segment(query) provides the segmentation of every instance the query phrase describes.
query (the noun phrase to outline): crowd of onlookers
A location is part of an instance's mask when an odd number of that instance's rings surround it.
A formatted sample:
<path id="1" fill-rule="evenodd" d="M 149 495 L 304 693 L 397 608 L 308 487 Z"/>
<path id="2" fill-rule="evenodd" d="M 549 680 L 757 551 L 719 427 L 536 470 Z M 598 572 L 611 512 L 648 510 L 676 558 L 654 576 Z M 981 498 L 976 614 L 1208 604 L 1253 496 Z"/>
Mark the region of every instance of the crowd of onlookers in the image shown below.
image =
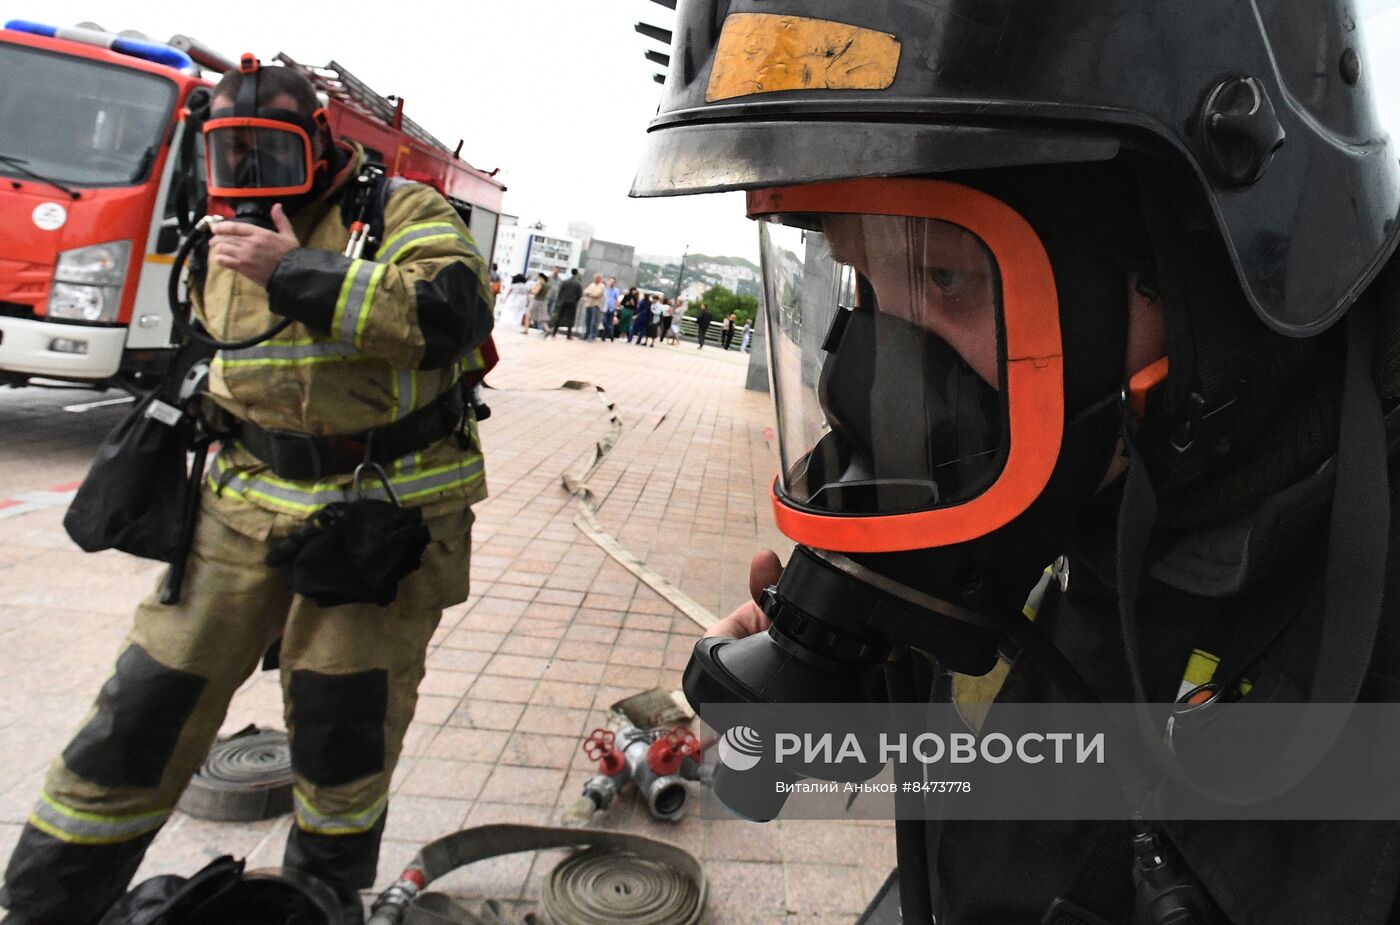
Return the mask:
<path id="1" fill-rule="evenodd" d="M 540 272 L 534 280 L 517 273 L 506 283 L 493 263 L 490 284 L 496 299 L 496 313 L 499 330 L 516 328 L 524 335 L 535 329 L 547 337 L 557 336 L 561 328 L 571 341 L 576 328 L 582 328 L 581 339 L 614 341 L 624 336 L 627 343 L 655 347 L 656 342 L 678 344 L 681 336 L 681 319 L 687 315 L 688 307 L 684 300 L 672 301 L 654 293 L 632 287 L 623 292 L 614 280 L 595 273 L 586 287 L 575 268 L 566 277 L 557 269 L 550 275 Z M 702 299 L 694 314 L 698 345 L 702 349 L 715 317 Z M 719 320 L 721 347 L 729 351 L 738 329 L 735 313 Z M 747 353 L 753 325 L 744 323 L 740 350 Z"/>

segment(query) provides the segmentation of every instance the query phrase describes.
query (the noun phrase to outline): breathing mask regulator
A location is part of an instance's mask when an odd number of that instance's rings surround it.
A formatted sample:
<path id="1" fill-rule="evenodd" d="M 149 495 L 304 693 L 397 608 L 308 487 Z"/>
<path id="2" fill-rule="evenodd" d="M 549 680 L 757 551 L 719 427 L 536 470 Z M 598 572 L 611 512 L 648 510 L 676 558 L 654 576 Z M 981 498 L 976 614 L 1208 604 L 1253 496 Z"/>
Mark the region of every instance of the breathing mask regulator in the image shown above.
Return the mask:
<path id="1" fill-rule="evenodd" d="M 204 137 L 207 190 L 210 199 L 225 202 L 232 212 L 231 220 L 275 231 L 270 209 L 279 202 L 289 215 L 320 196 L 329 182 L 330 166 L 326 158 L 317 159 L 315 139 L 321 138 L 323 150 L 333 150 L 326 110 L 319 108 L 308 117 L 296 111 L 258 105 L 260 63 L 254 55 L 245 53 L 240 60 L 240 80 L 234 105 L 192 116 L 186 131 L 194 131 L 197 123 Z M 191 301 L 179 291 L 190 256 L 209 241 L 212 225 L 223 218 L 207 214 L 184 240 L 177 252 L 167 291 L 175 325 L 186 336 L 223 350 L 245 349 L 274 337 L 292 322 L 283 318 L 260 334 L 237 341 L 216 341 L 191 320 Z"/>

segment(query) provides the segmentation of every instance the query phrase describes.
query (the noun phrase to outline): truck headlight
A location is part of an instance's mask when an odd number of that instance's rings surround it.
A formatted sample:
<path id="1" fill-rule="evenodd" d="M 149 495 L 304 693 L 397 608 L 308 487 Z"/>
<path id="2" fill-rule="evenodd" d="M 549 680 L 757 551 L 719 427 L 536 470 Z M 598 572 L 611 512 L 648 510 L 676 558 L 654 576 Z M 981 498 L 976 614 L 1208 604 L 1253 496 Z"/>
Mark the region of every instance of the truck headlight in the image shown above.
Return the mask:
<path id="1" fill-rule="evenodd" d="M 58 257 L 47 307 L 47 317 L 92 323 L 109 323 L 115 321 L 119 310 L 131 249 L 131 242 L 123 240 L 84 247 L 62 252 Z"/>

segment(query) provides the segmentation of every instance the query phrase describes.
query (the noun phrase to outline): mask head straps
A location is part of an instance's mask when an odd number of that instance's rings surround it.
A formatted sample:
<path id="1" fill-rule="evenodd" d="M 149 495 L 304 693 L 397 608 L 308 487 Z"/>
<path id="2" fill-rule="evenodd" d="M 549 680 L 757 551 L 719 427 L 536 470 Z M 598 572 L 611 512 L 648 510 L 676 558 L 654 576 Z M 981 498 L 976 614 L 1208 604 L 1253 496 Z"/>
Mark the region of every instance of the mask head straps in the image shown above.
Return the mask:
<path id="1" fill-rule="evenodd" d="M 257 114 L 258 73 L 260 68 L 260 61 L 251 53 L 244 53 L 241 57 L 239 67 L 242 77 L 235 102 L 234 116 L 240 118 L 254 118 Z"/>

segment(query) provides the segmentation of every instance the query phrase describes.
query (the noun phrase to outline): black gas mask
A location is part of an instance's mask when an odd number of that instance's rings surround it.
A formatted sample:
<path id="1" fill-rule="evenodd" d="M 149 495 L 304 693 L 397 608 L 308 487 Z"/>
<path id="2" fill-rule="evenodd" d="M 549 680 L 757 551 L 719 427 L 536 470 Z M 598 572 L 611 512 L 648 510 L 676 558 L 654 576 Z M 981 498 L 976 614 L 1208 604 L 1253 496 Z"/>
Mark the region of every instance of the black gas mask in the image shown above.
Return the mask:
<path id="1" fill-rule="evenodd" d="M 1118 440 L 1126 326 L 1126 283 L 1122 272 L 1083 258 L 1075 244 L 1044 240 L 1012 206 L 977 189 L 937 180 L 889 179 L 833 182 L 750 192 L 749 212 L 760 220 L 772 385 L 777 406 L 782 469 L 773 489 L 777 526 L 799 543 L 780 580 L 759 603 L 772 622 L 771 631 L 741 640 L 709 638 L 700 642 L 683 679 L 687 697 L 703 715 L 705 703 L 863 702 L 879 695 L 882 666 L 902 647 L 928 652 L 944 669 L 974 675 L 991 670 L 1000 645 L 1024 623 L 1021 607 L 1049 564 L 1069 543 L 1069 526 L 1102 482 Z"/>

